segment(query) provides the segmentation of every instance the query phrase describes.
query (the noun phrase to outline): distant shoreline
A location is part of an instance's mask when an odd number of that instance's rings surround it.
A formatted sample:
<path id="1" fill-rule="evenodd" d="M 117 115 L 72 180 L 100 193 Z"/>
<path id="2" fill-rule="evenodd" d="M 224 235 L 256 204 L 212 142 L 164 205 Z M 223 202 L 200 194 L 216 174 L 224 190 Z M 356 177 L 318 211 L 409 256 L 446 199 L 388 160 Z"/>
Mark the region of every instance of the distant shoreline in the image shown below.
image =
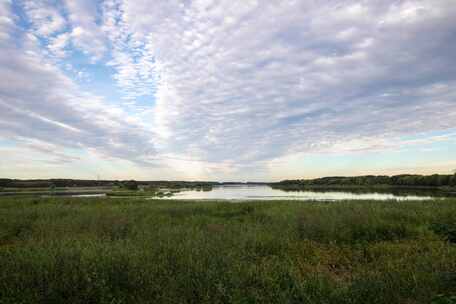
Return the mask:
<path id="1" fill-rule="evenodd" d="M 402 174 L 403 175 L 385 176 L 368 175 L 347 177 L 343 176 L 324 177 L 313 179 L 304 179 L 284 180 L 277 182 L 225 182 L 203 181 L 133 181 L 139 186 L 144 186 L 160 188 L 167 188 L 171 189 L 221 186 L 234 185 L 268 185 L 277 189 L 290 190 L 327 188 L 334 189 L 361 189 L 365 188 L 376 189 L 389 189 L 394 188 L 451 191 L 456 191 L 456 174 L 450 175 L 435 174 L 431 175 L 424 175 Z M 53 191 L 65 190 L 77 188 L 85 188 L 84 191 L 94 187 L 107 189 L 118 186 L 129 181 L 121 180 L 91 180 L 69 179 L 26 179 L 28 180 L 16 179 L 0 178 L 0 191 L 7 192 L 7 189 L 31 189 L 42 190 L 45 188 L 54 188 Z"/>

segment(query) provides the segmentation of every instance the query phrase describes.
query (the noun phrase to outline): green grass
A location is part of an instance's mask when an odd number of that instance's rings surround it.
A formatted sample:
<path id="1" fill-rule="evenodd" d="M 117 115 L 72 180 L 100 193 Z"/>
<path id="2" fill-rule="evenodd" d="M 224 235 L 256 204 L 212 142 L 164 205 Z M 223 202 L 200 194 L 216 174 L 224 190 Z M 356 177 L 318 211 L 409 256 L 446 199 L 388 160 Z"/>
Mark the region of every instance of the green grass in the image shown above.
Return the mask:
<path id="1" fill-rule="evenodd" d="M 456 292 L 456 200 L 443 200 L 427 202 L 341 202 L 337 203 L 279 202 L 258 202 L 242 203 L 165 201 L 119 198 L 9 198 L 0 198 L 0 303 L 348 303 L 454 303 Z"/>

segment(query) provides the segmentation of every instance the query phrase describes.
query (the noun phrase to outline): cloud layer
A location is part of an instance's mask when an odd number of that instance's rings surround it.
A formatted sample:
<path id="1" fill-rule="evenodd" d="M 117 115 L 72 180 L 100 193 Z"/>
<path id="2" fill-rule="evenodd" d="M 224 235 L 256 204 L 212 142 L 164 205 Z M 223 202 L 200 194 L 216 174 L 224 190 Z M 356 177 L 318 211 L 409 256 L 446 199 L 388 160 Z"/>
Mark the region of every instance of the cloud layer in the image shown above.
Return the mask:
<path id="1" fill-rule="evenodd" d="M 103 157 L 110 157 L 128 159 L 134 162 L 141 162 L 144 157 L 154 152 L 151 135 L 139 121 L 127 113 L 119 106 L 111 104 L 102 97 L 82 91 L 76 82 L 62 72 L 47 54 L 46 49 L 41 47 L 40 39 L 58 31 L 56 20 L 64 17 L 55 17 L 57 13 L 45 10 L 44 13 L 34 8 L 31 18 L 44 18 L 46 23 L 39 21 L 31 27 L 36 35 L 23 31 L 13 20 L 18 17 L 12 14 L 10 6 L 3 4 L 2 12 L 10 12 L 10 18 L 7 13 L 2 19 L 2 32 L 0 66 L 0 136 L 51 154 L 55 154 L 57 158 L 62 159 L 62 151 L 66 149 L 81 149 L 99 154 Z M 65 21 L 58 21 L 59 26 Z M 51 45 L 53 40 L 49 39 Z"/>
<path id="2" fill-rule="evenodd" d="M 194 152 L 214 161 L 226 160 L 247 161 L 270 158 L 286 153 L 311 150 L 349 140 L 377 137 L 410 135 L 420 132 L 452 128 L 456 117 L 455 86 L 455 67 L 452 63 L 456 48 L 453 43 L 456 10 L 451 1 L 338 1 L 327 4 L 311 1 L 287 1 L 264 3 L 256 1 L 197 1 L 184 5 L 179 2 L 164 2 L 157 6 L 150 7 L 147 0 L 121 4 L 122 21 L 141 42 L 148 45 L 157 64 L 160 78 L 155 115 L 157 127 L 163 128 L 171 148 L 185 154 Z"/>
<path id="3" fill-rule="evenodd" d="M 406 138 L 432 132 L 448 132 L 456 127 L 456 68 L 454 64 L 456 9 L 452 0 L 415 1 L 217 1 L 203 0 L 185 1 L 107 0 L 99 2 L 80 0 L 59 2 L 53 5 L 45 1 L 21 1 L 17 9 L 23 12 L 30 26 L 22 26 L 10 3 L 5 2 L 0 27 L 1 54 L 0 77 L 5 80 L 0 85 L 0 136 L 40 141 L 45 144 L 95 151 L 105 156 L 172 168 L 181 173 L 190 170 L 198 173 L 193 176 L 251 176 L 252 170 L 262 177 L 271 169 L 271 163 L 294 154 L 376 151 L 406 144 Z M 93 67 L 102 67 L 111 72 L 112 86 L 121 97 L 115 102 L 104 96 L 82 91 L 76 80 L 61 67 L 66 63 L 74 64 L 74 57 L 80 52 Z"/>

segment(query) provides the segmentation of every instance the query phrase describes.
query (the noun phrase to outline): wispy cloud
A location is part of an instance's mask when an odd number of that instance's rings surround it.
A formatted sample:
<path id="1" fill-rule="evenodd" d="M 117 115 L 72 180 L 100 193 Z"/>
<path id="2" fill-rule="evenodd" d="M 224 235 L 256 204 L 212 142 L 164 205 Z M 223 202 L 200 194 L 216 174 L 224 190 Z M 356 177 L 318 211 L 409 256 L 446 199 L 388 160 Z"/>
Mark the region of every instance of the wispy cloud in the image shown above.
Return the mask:
<path id="1" fill-rule="evenodd" d="M 135 117 L 125 112 L 121 107 L 111 104 L 102 97 L 89 93 L 82 92 L 79 86 L 48 59 L 42 55 L 39 42 L 35 36 L 23 32 L 20 40 L 11 38 L 2 41 L 0 61 L 0 114 L 0 137 L 15 140 L 32 140 L 36 142 L 52 144 L 55 149 L 91 149 L 104 156 L 128 159 L 134 162 L 143 162 L 143 158 L 154 153 L 153 143 L 147 130 Z M 16 30 L 13 23 L 1 28 L 7 35 Z"/>

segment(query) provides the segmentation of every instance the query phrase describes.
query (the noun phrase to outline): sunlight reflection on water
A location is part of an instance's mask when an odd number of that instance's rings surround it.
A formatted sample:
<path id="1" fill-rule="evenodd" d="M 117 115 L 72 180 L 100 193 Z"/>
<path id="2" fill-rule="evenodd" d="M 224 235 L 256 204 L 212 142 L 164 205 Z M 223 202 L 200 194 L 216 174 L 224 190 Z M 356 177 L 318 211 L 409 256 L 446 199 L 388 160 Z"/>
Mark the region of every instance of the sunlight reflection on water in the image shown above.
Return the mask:
<path id="1" fill-rule="evenodd" d="M 285 191 L 261 185 L 250 186 L 244 185 L 231 185 L 229 186 L 219 186 L 215 187 L 210 191 L 203 191 L 189 190 L 175 193 L 173 197 L 169 197 L 169 199 L 187 199 L 191 200 L 210 199 L 245 200 L 301 200 L 324 201 L 353 200 L 429 200 L 434 198 L 432 196 L 422 195 L 398 195 L 390 193 L 354 193 L 342 191 Z"/>

